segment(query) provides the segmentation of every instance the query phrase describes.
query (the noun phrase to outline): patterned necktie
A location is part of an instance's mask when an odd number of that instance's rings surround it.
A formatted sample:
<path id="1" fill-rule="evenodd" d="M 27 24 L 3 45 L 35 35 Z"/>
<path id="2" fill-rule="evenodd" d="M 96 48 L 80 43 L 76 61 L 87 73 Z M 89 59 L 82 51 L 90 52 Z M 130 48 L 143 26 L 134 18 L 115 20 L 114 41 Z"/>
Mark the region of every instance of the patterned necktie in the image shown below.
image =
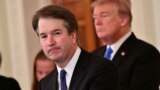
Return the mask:
<path id="1" fill-rule="evenodd" d="M 111 47 L 109 47 L 108 49 L 107 47 L 106 53 L 105 51 L 104 57 L 109 60 L 111 60 L 111 55 L 113 51 Z"/>
<path id="2" fill-rule="evenodd" d="M 66 77 L 66 71 L 65 70 L 61 70 L 60 73 L 60 80 L 61 86 L 61 90 L 67 90 L 66 79 L 65 75 Z"/>

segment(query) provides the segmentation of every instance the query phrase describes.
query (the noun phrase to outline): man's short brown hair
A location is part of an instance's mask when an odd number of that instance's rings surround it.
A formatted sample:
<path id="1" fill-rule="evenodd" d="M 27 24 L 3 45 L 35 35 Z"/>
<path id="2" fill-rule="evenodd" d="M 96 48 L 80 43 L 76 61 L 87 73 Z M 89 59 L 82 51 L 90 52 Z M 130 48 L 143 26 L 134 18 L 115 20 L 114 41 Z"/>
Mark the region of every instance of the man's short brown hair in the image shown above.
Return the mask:
<path id="1" fill-rule="evenodd" d="M 48 18 L 59 19 L 64 20 L 64 25 L 67 29 L 69 34 L 73 32 L 76 32 L 77 34 L 78 30 L 78 21 L 77 23 L 76 18 L 73 13 L 69 10 L 61 6 L 57 5 L 50 5 L 46 6 L 37 11 L 33 17 L 32 21 L 32 25 L 33 29 L 37 32 L 38 28 L 38 23 L 40 18 Z"/>

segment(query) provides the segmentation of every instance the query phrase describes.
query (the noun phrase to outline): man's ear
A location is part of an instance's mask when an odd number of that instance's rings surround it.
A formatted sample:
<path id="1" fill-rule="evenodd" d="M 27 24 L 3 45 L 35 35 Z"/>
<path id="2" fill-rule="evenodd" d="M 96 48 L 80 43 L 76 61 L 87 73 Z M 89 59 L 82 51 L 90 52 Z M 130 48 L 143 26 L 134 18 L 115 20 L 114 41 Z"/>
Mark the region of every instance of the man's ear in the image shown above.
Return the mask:
<path id="1" fill-rule="evenodd" d="M 78 43 L 76 42 L 77 40 L 77 36 L 76 32 L 72 32 L 71 35 L 71 37 L 74 43 Z"/>
<path id="2" fill-rule="evenodd" d="M 129 17 L 126 15 L 122 15 L 120 16 L 121 22 L 120 20 L 121 24 L 122 27 L 127 25 L 129 22 Z"/>

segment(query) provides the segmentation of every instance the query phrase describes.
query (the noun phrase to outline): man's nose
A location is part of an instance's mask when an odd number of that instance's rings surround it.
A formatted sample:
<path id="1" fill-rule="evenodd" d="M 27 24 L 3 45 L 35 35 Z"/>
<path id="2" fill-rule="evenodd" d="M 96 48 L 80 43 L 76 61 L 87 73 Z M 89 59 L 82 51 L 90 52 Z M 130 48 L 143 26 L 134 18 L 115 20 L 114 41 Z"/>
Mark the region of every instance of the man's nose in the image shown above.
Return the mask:
<path id="1" fill-rule="evenodd" d="M 49 46 L 51 46 L 55 44 L 55 40 L 52 36 L 48 36 L 47 42 Z"/>
<path id="2" fill-rule="evenodd" d="M 100 19 L 98 18 L 97 17 L 94 21 L 95 25 L 101 25 L 102 23 Z"/>

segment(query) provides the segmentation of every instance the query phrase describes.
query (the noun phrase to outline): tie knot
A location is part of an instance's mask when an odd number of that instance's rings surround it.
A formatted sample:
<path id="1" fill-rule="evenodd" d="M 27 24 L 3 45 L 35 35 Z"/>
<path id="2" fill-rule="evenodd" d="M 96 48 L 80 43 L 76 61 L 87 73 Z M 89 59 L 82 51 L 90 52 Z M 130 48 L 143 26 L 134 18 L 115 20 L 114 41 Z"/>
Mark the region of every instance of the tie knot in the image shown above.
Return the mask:
<path id="1" fill-rule="evenodd" d="M 113 51 L 111 47 L 109 47 L 108 49 L 107 47 L 106 53 L 105 51 L 104 57 L 110 60 L 111 60 L 111 55 Z"/>
<path id="2" fill-rule="evenodd" d="M 114 52 L 113 51 L 111 47 L 110 47 L 106 50 L 110 53 Z"/>
<path id="3" fill-rule="evenodd" d="M 60 78 L 63 79 L 65 78 L 66 72 L 64 69 L 60 71 Z"/>

